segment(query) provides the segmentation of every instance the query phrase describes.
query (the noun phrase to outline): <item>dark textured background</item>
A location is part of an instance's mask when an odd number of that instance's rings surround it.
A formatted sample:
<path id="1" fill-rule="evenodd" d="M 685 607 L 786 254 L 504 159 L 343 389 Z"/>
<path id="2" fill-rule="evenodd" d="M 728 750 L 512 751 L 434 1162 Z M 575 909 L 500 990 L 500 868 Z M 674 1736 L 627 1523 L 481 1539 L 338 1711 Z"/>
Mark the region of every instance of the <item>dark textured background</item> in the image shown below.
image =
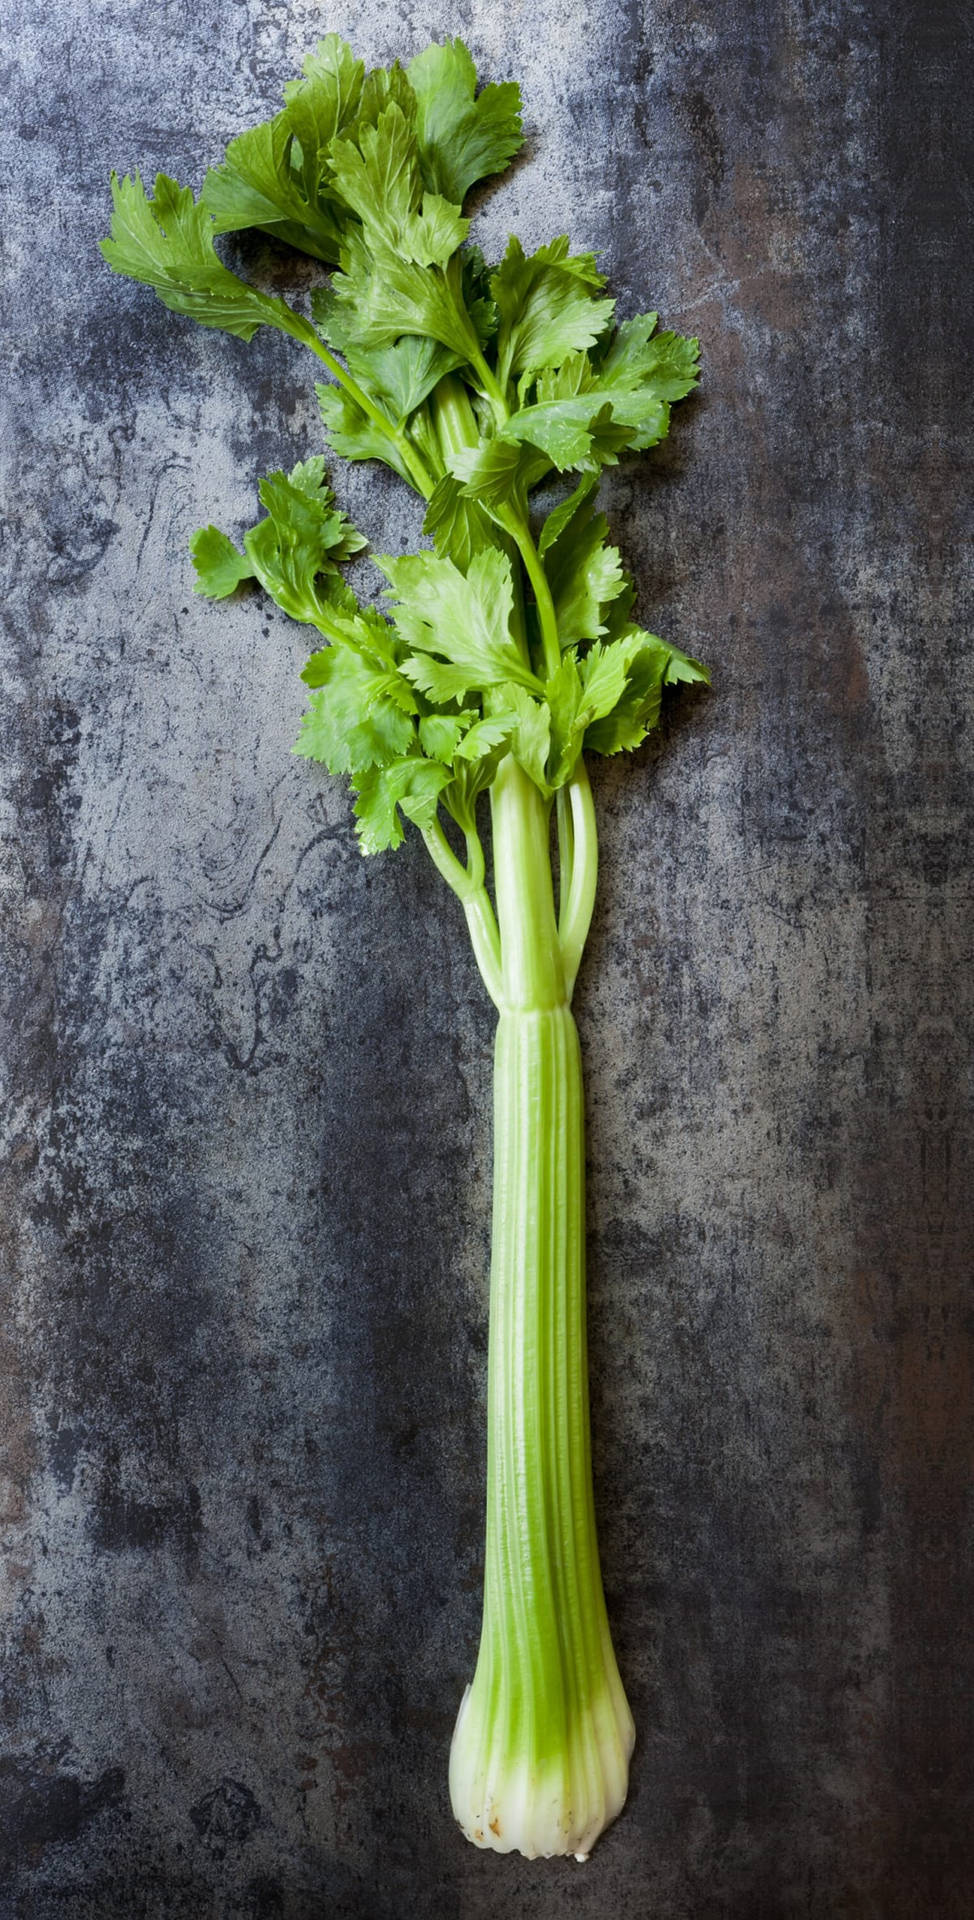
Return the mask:
<path id="1" fill-rule="evenodd" d="M 969 1030 L 971 679 L 942 646 L 949 614 L 963 636 L 961 409 L 970 375 L 950 376 L 969 237 L 955 213 L 964 147 L 966 12 L 832 0 L 355 4 L 11 0 L 4 22 L 4 258 L 13 319 L 4 342 L 7 681 L 3 709 L 5 1042 L 1 1523 L 5 1555 L 0 1733 L 0 1913 L 4 1920 L 480 1920 L 971 1915 L 971 1597 L 961 1552 L 971 1487 L 970 1180 L 962 1049 Z M 610 476 L 610 508 L 650 625 L 715 664 L 714 694 L 678 702 L 651 748 L 596 772 L 605 880 L 578 1001 L 589 1087 L 593 1406 L 604 1568 L 618 1651 L 640 1730 L 628 1810 L 585 1868 L 481 1856 L 456 1836 L 444 1794 L 448 1739 L 479 1625 L 491 1018 L 449 897 L 418 846 L 363 863 L 340 786 L 290 756 L 303 636 L 253 599 L 217 609 L 191 598 L 185 541 L 196 523 L 250 524 L 256 475 L 318 446 L 309 363 L 282 337 L 242 344 L 197 330 L 100 265 L 109 166 L 167 167 L 195 184 L 231 134 L 272 110 L 304 51 L 330 26 L 379 61 L 463 30 L 487 78 L 521 78 L 530 137 L 525 162 L 483 205 L 479 236 L 495 255 L 512 226 L 532 246 L 562 228 L 601 250 L 624 313 L 650 306 L 703 339 L 705 383 L 660 455 Z M 342 498 L 380 546 L 415 540 L 416 516 L 398 483 L 364 468 L 338 475 Z"/>

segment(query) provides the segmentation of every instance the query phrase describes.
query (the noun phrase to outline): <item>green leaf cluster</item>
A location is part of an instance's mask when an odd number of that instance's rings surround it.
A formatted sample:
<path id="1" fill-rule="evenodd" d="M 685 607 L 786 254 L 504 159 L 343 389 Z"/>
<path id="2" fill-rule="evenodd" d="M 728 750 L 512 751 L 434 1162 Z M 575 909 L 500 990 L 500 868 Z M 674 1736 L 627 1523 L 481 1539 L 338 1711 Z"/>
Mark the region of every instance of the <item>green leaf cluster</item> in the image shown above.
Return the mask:
<path id="1" fill-rule="evenodd" d="M 254 577 L 290 616 L 316 627 L 324 640 L 304 672 L 311 695 L 297 750 L 350 777 L 364 850 L 399 844 L 406 818 L 432 833 L 442 807 L 466 835 L 475 835 L 475 802 L 510 753 L 547 799 L 573 779 L 583 749 L 608 754 L 637 746 L 658 719 L 665 685 L 708 678 L 704 667 L 634 623 L 634 588 L 595 499 L 601 469 L 658 443 L 668 432 L 671 409 L 698 381 L 698 342 L 659 329 L 653 312 L 619 322 L 593 253 L 574 253 L 563 235 L 526 254 L 516 236 L 494 267 L 469 242 L 468 190 L 507 166 L 522 142 L 517 85 L 478 86 L 473 61 L 461 40 L 431 46 L 409 63 L 369 72 L 337 34 L 328 34 L 308 58 L 275 117 L 232 141 L 199 197 L 162 175 L 150 200 L 137 176 L 113 181 L 115 216 L 103 253 L 113 268 L 151 285 L 170 308 L 246 339 L 267 324 L 308 345 L 333 376 L 316 389 L 330 447 L 346 460 L 381 459 L 426 498 L 425 529 L 434 550 L 379 561 L 388 583 L 389 616 L 361 606 L 341 573 L 363 541 L 336 507 L 318 456 L 260 484 L 264 516 L 238 547 L 211 525 L 192 539 L 198 591 L 219 599 Z M 311 318 L 238 278 L 216 253 L 216 238 L 252 226 L 334 270 L 311 297 Z M 531 496 L 542 484 L 562 495 L 539 516 Z"/>
<path id="2" fill-rule="evenodd" d="M 193 193 L 162 173 L 156 176 L 154 198 L 149 200 L 138 172 L 133 177 L 112 175 L 113 215 L 110 236 L 101 242 L 101 252 L 113 270 L 152 287 L 166 306 L 209 327 L 222 329 L 248 341 L 262 324 L 303 339 L 311 329 L 285 301 L 258 291 L 229 270 L 217 255 L 213 242 L 216 229 L 212 217 L 202 204 L 195 203 Z"/>
<path id="3" fill-rule="evenodd" d="M 199 592 L 220 599 L 254 577 L 290 616 L 314 625 L 328 643 L 314 651 L 302 675 L 311 692 L 296 751 L 351 779 L 362 850 L 374 853 L 402 842 L 404 818 L 429 831 L 441 805 L 466 835 L 476 833 L 475 806 L 506 752 L 514 756 L 547 799 L 571 779 L 583 748 L 609 754 L 637 746 L 658 717 L 664 685 L 707 678 L 704 667 L 628 620 L 631 586 L 586 483 L 545 521 L 540 540 L 563 629 L 564 649 L 553 673 L 533 662 L 518 622 L 516 572 L 510 555 L 494 544 L 480 547 L 465 566 L 432 551 L 378 560 L 389 584 L 390 616 L 360 605 L 339 569 L 365 542 L 335 507 L 319 456 L 260 483 L 265 517 L 243 537 L 242 550 L 213 526 L 200 530 L 191 542 Z"/>
<path id="4" fill-rule="evenodd" d="M 253 227 L 330 265 L 344 264 L 335 303 L 355 315 L 355 303 L 367 287 L 370 307 L 353 329 L 368 346 L 393 346 L 413 317 L 424 322 L 417 330 L 463 355 L 475 339 L 463 300 L 447 286 L 444 273 L 469 229 L 459 209 L 470 186 L 506 166 L 522 142 L 517 85 L 477 87 L 470 54 L 459 40 L 428 48 L 405 70 L 398 65 L 369 72 L 339 36 L 331 32 L 304 61 L 303 76 L 286 87 L 283 110 L 230 143 L 222 163 L 208 171 L 200 198 L 160 173 L 151 200 L 139 175 L 112 180 L 114 207 L 111 236 L 100 244 L 111 268 L 152 287 L 171 309 L 249 340 L 260 325 L 272 326 L 316 348 L 318 340 L 310 323 L 287 302 L 259 291 L 225 266 L 213 243 L 222 234 Z M 408 371 L 394 376 L 394 394 L 413 391 Z"/>
<path id="5" fill-rule="evenodd" d="M 291 617 L 327 630 L 336 610 L 357 604 L 343 578 L 340 565 L 367 543 L 335 506 L 334 495 L 325 482 L 325 461 L 319 454 L 297 464 L 288 476 L 276 471 L 260 482 L 259 495 L 267 515 L 243 536 L 243 551 L 213 525 L 196 531 L 190 544 L 196 574 L 195 591 L 211 598 L 225 598 L 243 582 L 255 578 Z"/>

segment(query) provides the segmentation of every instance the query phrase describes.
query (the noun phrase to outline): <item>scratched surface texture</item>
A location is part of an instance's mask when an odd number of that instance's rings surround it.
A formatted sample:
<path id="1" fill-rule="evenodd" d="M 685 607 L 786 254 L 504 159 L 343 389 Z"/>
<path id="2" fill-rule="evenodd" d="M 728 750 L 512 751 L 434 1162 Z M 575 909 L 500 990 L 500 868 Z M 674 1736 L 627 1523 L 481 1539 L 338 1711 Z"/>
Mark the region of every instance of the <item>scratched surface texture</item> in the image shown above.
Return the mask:
<path id="1" fill-rule="evenodd" d="M 964 101 L 935 105 L 963 50 L 946 13 L 841 0 L 394 1 L 390 4 L 10 0 L 3 35 L 5 625 L 2 1183 L 0 1914 L 3 1920 L 484 1920 L 966 1916 L 974 1909 L 970 1733 L 970 1225 L 963 1043 L 969 1032 L 971 675 L 965 685 L 961 412 L 969 382 L 950 375 L 969 237 L 954 223 Z M 600 250 L 625 314 L 651 306 L 703 339 L 705 383 L 659 455 L 609 477 L 609 507 L 649 624 L 715 665 L 714 694 L 680 702 L 653 746 L 596 774 L 605 877 L 578 1000 L 589 1096 L 591 1335 L 597 1487 L 609 1608 L 639 1731 L 628 1811 L 585 1868 L 479 1855 L 452 1828 L 444 1776 L 453 1716 L 474 1659 L 480 1607 L 491 1019 L 449 897 L 418 843 L 368 864 L 356 853 L 341 787 L 292 757 L 304 639 L 272 607 L 192 599 L 185 542 L 198 522 L 249 525 L 257 475 L 319 446 L 309 364 L 280 336 L 243 344 L 195 329 L 100 264 L 110 164 L 199 181 L 232 133 L 271 112 L 305 50 L 329 27 L 381 62 L 460 30 L 487 76 L 523 81 L 528 154 L 477 215 L 487 253 L 563 231 Z M 380 547 L 415 541 L 416 513 L 392 477 L 360 467 L 338 477 L 342 499 Z M 250 246 L 251 270 L 283 282 L 284 256 Z"/>

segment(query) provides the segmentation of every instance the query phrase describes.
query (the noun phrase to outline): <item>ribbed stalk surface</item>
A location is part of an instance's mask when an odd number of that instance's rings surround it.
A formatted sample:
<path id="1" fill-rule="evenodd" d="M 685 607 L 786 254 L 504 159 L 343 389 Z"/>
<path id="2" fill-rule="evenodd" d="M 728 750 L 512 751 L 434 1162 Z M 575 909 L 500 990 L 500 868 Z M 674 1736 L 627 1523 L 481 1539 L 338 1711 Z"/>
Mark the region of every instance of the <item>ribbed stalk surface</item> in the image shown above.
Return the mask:
<path id="1" fill-rule="evenodd" d="M 450 1782 L 454 1813 L 468 1836 L 479 1845 L 528 1855 L 585 1854 L 625 1801 L 633 1727 L 610 1641 L 597 1549 L 590 1461 L 584 1275 L 584 1158 L 581 1066 L 575 1023 L 567 1006 L 501 1014 L 495 1056 L 495 1153 L 488 1404 L 488 1481 L 484 1618 L 475 1677 L 461 1704 L 451 1755 Z"/>

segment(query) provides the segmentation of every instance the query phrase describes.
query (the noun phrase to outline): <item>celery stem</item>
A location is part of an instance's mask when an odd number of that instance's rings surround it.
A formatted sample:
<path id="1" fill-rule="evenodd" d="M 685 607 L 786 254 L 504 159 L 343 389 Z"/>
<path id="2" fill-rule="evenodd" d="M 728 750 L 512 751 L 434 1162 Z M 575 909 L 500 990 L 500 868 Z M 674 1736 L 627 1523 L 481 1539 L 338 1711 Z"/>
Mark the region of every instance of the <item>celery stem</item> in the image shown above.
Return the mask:
<path id="1" fill-rule="evenodd" d="M 475 829 L 470 829 L 465 836 L 469 863 L 466 868 L 453 852 L 440 821 L 436 818 L 431 826 L 423 830 L 423 837 L 435 865 L 462 903 L 477 964 L 490 998 L 500 1010 L 503 1003 L 503 986 L 500 941 L 496 918 L 484 882 L 485 863 L 482 846 Z"/>
<path id="2" fill-rule="evenodd" d="M 572 854 L 570 880 L 567 891 L 562 887 L 559 931 L 568 997 L 571 996 L 591 922 L 595 898 L 598 867 L 597 827 L 590 784 L 584 759 L 580 756 L 574 772 L 564 791 L 570 808 Z"/>
<path id="3" fill-rule="evenodd" d="M 487 1524 L 483 1628 L 475 1677 L 461 1704 L 451 1754 L 450 1783 L 454 1814 L 475 1845 L 528 1855 L 585 1854 L 625 1801 L 633 1727 L 611 1644 L 598 1559 L 590 1454 L 584 1276 L 584 1160 L 582 1080 L 577 1034 L 571 1012 L 564 1005 L 503 1011 L 498 1026 L 495 1059 L 495 1160 L 488 1380 Z"/>
<path id="4" fill-rule="evenodd" d="M 567 916 L 568 903 L 570 895 L 574 860 L 574 835 L 570 800 L 564 786 L 556 792 L 556 812 L 559 861 L 559 935 L 563 939 Z"/>
<path id="5" fill-rule="evenodd" d="M 503 970 L 505 1003 L 509 1008 L 536 1009 L 566 1005 L 567 996 L 563 961 L 555 917 L 550 859 L 550 809 L 532 780 L 510 755 L 501 762 L 490 789 L 495 888 Z"/>
<path id="6" fill-rule="evenodd" d="M 395 447 L 408 471 L 416 489 L 426 500 L 431 497 L 435 484 L 425 465 L 403 430 L 394 425 L 341 363 L 322 342 L 309 324 L 306 331 L 302 330 L 301 337 L 372 421 L 376 424 Z"/>
<path id="7" fill-rule="evenodd" d="M 478 446 L 479 430 L 466 388 L 454 374 L 447 374 L 441 377 L 433 391 L 432 410 L 444 460 L 447 465 L 452 455 L 466 448 Z"/>
<path id="8" fill-rule="evenodd" d="M 476 374 L 485 395 L 490 399 L 496 421 L 501 425 L 509 418 L 509 412 L 504 391 L 488 364 L 479 347 L 471 352 L 470 364 Z"/>
<path id="9" fill-rule="evenodd" d="M 534 594 L 538 612 L 546 672 L 549 676 L 555 673 L 561 662 L 561 646 L 554 603 L 544 566 L 526 520 L 519 517 L 512 521 L 512 529 Z"/>

